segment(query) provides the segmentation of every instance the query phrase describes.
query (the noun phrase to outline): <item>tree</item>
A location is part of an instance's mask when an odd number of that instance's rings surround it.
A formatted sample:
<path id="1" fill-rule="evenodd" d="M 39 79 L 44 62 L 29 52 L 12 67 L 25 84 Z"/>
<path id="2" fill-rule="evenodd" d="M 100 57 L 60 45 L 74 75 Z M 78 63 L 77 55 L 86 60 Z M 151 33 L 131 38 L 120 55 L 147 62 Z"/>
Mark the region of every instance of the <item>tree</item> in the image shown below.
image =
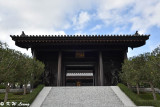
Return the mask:
<path id="1" fill-rule="evenodd" d="M 141 54 L 137 56 L 133 57 L 128 60 L 125 60 L 123 64 L 122 65 L 122 73 L 120 74 L 120 78 L 124 81 L 133 85 L 134 84 L 136 84 L 137 90 L 137 94 L 139 94 L 139 88 L 138 84 L 141 83 L 148 83 L 150 85 L 152 92 L 154 100 L 156 100 L 156 96 L 155 92 L 154 87 L 159 85 L 160 81 L 160 46 L 159 46 L 150 53 L 149 52 L 147 53 Z"/>
<path id="2" fill-rule="evenodd" d="M 160 46 L 159 46 L 153 50 L 152 53 L 148 53 L 144 54 L 144 56 L 146 59 L 146 63 L 144 67 L 145 68 L 141 67 L 145 70 L 145 74 L 144 81 L 147 81 L 149 84 L 152 90 L 152 92 L 154 100 L 158 99 L 156 97 L 156 96 L 154 87 L 157 86 L 159 86 L 160 80 Z"/>
<path id="3" fill-rule="evenodd" d="M 35 59 L 31 58 L 24 54 L 23 54 L 19 60 L 20 62 L 19 66 L 17 67 L 17 71 L 20 73 L 17 73 L 17 77 L 21 77 L 19 78 L 18 79 L 18 80 L 20 84 L 24 84 L 24 95 L 26 95 L 27 89 L 27 84 L 37 82 L 35 81 L 39 81 L 39 78 L 44 71 L 44 64 L 41 62 Z"/>
<path id="4" fill-rule="evenodd" d="M 32 77 L 32 81 L 31 81 L 34 85 L 35 86 L 41 82 L 42 82 L 41 78 L 42 74 L 44 71 L 44 64 L 40 61 L 34 58 L 33 61 L 33 65 L 34 69 Z"/>
<path id="5" fill-rule="evenodd" d="M 18 63 L 16 59 L 18 55 L 17 53 L 18 52 L 12 49 L 10 49 L 4 45 L 1 45 L 1 53 L 2 55 L 0 61 L 0 68 L 1 76 L 0 74 L 1 81 L 5 84 L 6 88 L 5 96 L 4 101 L 5 102 L 6 102 L 8 98 L 8 94 L 10 87 L 10 86 L 15 80 L 16 71 L 15 69 Z"/>
<path id="6" fill-rule="evenodd" d="M 149 83 L 150 87 L 151 87 L 154 100 L 158 99 L 156 97 L 156 96 L 155 92 L 154 87 L 159 79 L 159 75 L 158 77 L 157 72 L 154 66 L 155 66 L 153 63 L 153 61 L 155 57 L 153 55 L 152 57 L 150 53 L 146 53 L 144 54 L 145 62 L 146 62 L 144 66 L 141 67 L 141 68 L 144 73 L 142 76 L 143 78 L 143 82 Z"/>
<path id="7" fill-rule="evenodd" d="M 136 56 L 138 57 L 133 57 L 128 60 L 125 60 L 123 64 L 122 65 L 122 73 L 120 73 L 120 77 L 123 81 L 127 83 L 127 84 L 129 88 L 129 84 L 134 85 L 136 85 L 137 93 L 138 95 L 139 93 L 139 84 L 141 80 L 141 73 L 140 69 L 139 69 L 141 65 L 141 61 L 140 56 Z"/>
<path id="8" fill-rule="evenodd" d="M 142 81 L 142 76 L 144 72 L 141 70 L 141 68 L 145 63 L 143 56 L 143 54 L 141 54 L 135 57 L 132 57 L 132 64 L 133 68 L 132 73 L 132 79 L 133 81 L 132 82 L 136 84 L 136 86 L 137 94 L 141 93 L 139 91 L 139 85 Z"/>
<path id="9" fill-rule="evenodd" d="M 128 87 L 129 89 L 130 87 L 131 82 L 132 84 L 131 76 L 132 78 L 132 75 L 130 71 L 133 69 L 131 59 L 127 60 L 129 59 L 124 60 L 124 63 L 122 65 L 122 71 L 119 75 L 122 81 L 126 83 L 127 83 Z"/>
<path id="10" fill-rule="evenodd" d="M 8 98 L 8 94 L 11 84 L 17 83 L 24 84 L 24 95 L 26 94 L 27 84 L 30 82 L 38 81 L 39 78 L 44 70 L 44 65 L 43 63 L 39 61 L 29 57 L 26 55 L 12 49 L 9 49 L 7 44 L 0 42 L 0 74 L 1 72 L 0 79 L 0 83 L 4 83 L 6 87 L 5 98 L 4 97 L 4 102 L 6 102 Z"/>
<path id="11" fill-rule="evenodd" d="M 156 48 L 155 48 L 151 54 L 152 56 L 152 66 L 154 66 L 155 71 L 156 69 L 157 75 L 160 75 L 160 45 Z M 159 81 L 158 83 L 160 83 Z"/>

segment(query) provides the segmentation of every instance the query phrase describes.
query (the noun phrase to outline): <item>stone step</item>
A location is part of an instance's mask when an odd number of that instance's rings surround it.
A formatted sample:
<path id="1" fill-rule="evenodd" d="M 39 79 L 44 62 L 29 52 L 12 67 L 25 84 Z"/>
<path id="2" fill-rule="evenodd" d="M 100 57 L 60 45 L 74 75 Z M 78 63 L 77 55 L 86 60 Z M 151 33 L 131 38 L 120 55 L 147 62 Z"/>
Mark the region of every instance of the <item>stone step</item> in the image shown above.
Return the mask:
<path id="1" fill-rule="evenodd" d="M 70 107 L 136 107 L 134 103 L 116 86 L 87 86 L 83 87 L 44 87 L 44 88 L 40 93 L 32 104 L 31 107 Z"/>

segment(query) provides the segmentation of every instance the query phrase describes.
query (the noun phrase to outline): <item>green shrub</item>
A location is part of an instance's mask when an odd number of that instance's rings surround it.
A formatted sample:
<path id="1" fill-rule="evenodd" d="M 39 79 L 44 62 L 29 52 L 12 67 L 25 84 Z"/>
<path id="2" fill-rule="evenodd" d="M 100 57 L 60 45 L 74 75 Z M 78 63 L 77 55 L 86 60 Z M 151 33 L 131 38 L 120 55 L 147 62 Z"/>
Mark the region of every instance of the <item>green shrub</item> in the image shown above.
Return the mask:
<path id="1" fill-rule="evenodd" d="M 23 95 L 25 93 L 23 92 L 14 92 L 13 95 Z M 27 94 L 31 93 L 27 91 L 26 94 Z"/>
<path id="2" fill-rule="evenodd" d="M 5 85 L 1 84 L 0 85 L 0 89 L 5 89 Z"/>
<path id="3" fill-rule="evenodd" d="M 123 92 L 138 106 L 151 106 L 160 107 L 160 101 L 156 100 L 157 101 L 152 100 L 143 99 L 142 95 L 138 95 L 131 91 L 133 90 L 130 89 L 124 85 L 119 83 L 118 85 Z M 147 95 L 145 97 L 149 98 L 150 99 L 150 95 L 145 94 Z"/>

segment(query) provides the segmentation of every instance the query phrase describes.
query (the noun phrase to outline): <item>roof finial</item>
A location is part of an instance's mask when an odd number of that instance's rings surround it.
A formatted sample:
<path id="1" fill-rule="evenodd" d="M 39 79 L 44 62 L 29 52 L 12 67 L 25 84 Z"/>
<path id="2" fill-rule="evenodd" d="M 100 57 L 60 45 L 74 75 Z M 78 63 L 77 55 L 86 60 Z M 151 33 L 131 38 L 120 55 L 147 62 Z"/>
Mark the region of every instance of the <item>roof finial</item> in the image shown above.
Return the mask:
<path id="1" fill-rule="evenodd" d="M 24 37 L 26 36 L 24 32 L 23 30 L 21 36 Z"/>
<path id="2" fill-rule="evenodd" d="M 139 35 L 138 31 L 136 31 L 135 36 L 138 36 Z"/>

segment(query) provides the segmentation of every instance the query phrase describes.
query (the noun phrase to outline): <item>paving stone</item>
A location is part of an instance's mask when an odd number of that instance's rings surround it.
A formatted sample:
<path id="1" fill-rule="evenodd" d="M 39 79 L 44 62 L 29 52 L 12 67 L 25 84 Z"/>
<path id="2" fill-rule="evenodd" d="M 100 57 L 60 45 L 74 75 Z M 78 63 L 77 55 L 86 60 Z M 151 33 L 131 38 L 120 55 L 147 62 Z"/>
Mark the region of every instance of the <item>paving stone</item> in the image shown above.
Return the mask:
<path id="1" fill-rule="evenodd" d="M 111 87 L 107 86 L 93 86 L 95 87 L 89 86 L 91 87 L 87 86 L 89 87 L 52 87 L 48 95 L 43 102 L 41 106 L 42 107 L 124 107 L 124 105 L 123 103 L 115 93 L 112 89 Z"/>

